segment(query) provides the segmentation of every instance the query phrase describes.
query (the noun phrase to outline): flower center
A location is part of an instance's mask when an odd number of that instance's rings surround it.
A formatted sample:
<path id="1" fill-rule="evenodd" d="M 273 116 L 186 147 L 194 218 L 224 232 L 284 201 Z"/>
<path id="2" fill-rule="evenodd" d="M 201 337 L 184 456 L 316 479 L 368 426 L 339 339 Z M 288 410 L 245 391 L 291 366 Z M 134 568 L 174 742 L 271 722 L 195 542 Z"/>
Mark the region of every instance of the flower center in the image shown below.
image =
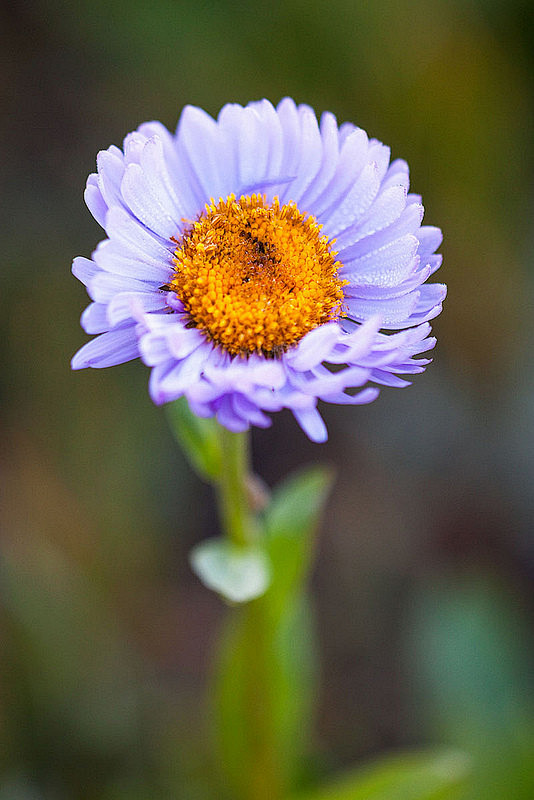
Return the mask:
<path id="1" fill-rule="evenodd" d="M 339 317 L 345 283 L 336 274 L 340 266 L 328 237 L 320 234 L 321 227 L 313 217 L 301 212 L 293 202 L 281 206 L 277 197 L 270 205 L 263 196 L 253 194 L 236 199 L 234 195 L 206 205 L 206 209 L 178 241 L 173 260 L 177 269 L 167 288 L 175 292 L 182 302 L 193 326 L 205 332 L 207 337 L 233 355 L 258 352 L 270 357 L 280 354 L 317 326 Z"/>

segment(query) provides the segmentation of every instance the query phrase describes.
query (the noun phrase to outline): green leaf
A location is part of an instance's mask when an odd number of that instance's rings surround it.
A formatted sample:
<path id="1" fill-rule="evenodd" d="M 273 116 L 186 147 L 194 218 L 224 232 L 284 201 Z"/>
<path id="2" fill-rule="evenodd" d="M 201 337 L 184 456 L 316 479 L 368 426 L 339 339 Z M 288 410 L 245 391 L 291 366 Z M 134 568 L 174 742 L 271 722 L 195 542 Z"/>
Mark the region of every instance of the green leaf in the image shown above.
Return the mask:
<path id="1" fill-rule="evenodd" d="M 271 561 L 273 578 L 269 593 L 269 601 L 271 612 L 275 617 L 282 613 L 284 607 L 300 590 L 308 574 L 312 561 L 314 546 L 314 536 L 320 521 L 321 514 L 333 481 L 333 471 L 325 467 L 314 466 L 297 473 L 285 481 L 273 491 L 273 496 L 265 514 L 265 545 Z"/>
<path id="2" fill-rule="evenodd" d="M 330 784 L 313 791 L 295 796 L 291 800 L 455 800 L 460 797 L 469 775 L 470 767 L 469 759 L 460 751 L 442 751 L 441 752 L 407 753 L 388 757 L 336 779 Z"/>
<path id="3" fill-rule="evenodd" d="M 214 418 L 205 419 L 197 416 L 191 412 L 186 399 L 183 397 L 165 406 L 170 425 L 174 435 L 184 452 L 192 467 L 201 478 L 211 483 L 216 483 L 221 473 L 223 462 L 219 432 L 219 425 Z"/>
<path id="4" fill-rule="evenodd" d="M 301 535 L 303 531 L 311 527 L 315 528 L 318 522 L 318 516 L 332 484 L 334 476 L 333 470 L 327 467 L 315 465 L 299 471 L 289 477 L 275 489 L 266 514 L 267 536 L 283 535 L 287 537 L 293 537 Z"/>
<path id="5" fill-rule="evenodd" d="M 261 596 L 269 586 L 270 576 L 270 567 L 268 558 L 259 546 L 240 547 L 224 538 L 206 540 L 194 548 L 190 555 L 191 566 L 199 578 L 207 587 L 216 591 L 226 600 L 233 603 L 247 602 Z"/>

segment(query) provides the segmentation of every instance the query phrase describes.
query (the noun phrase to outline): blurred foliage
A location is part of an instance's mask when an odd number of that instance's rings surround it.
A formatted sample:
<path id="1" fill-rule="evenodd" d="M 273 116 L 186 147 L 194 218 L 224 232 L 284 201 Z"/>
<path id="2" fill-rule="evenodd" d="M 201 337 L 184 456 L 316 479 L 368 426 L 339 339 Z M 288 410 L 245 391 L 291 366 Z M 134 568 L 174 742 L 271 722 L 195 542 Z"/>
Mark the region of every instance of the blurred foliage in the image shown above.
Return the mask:
<path id="1" fill-rule="evenodd" d="M 99 372 L 70 373 L 68 360 L 84 340 L 78 321 L 87 296 L 67 271 L 73 255 L 89 255 L 102 234 L 82 204 L 82 190 L 98 149 L 117 143 L 143 120 L 157 118 L 174 128 L 182 105 L 195 102 L 215 114 L 226 101 L 289 95 L 359 124 L 410 162 L 414 190 L 423 194 L 427 221 L 445 232 L 443 278 L 451 287 L 444 313 L 435 323 L 439 343 L 433 367 L 406 392 L 385 392 L 370 408 L 325 410 L 332 439 L 322 448 L 309 444 L 286 413 L 277 415 L 271 431 L 254 431 L 256 470 L 272 484 L 302 461 L 327 460 L 342 467 L 321 540 L 314 584 L 322 662 L 318 721 L 304 783 L 325 783 L 329 775 L 386 750 L 436 743 L 471 754 L 472 767 L 464 800 L 529 800 L 533 795 L 532 641 L 534 391 L 532 346 L 532 218 L 534 9 L 528 0 L 424 0 L 229 2 L 15 0 L 1 7 L 0 34 L 4 63 L 0 78 L 3 193 L 6 199 L 1 305 L 3 382 L 2 429 L 0 725 L 0 800 L 132 800 L 209 797 L 214 788 L 203 700 L 212 643 L 221 625 L 222 609 L 190 573 L 186 555 L 194 544 L 218 532 L 210 493 L 192 475 L 166 427 L 164 414 L 147 399 L 147 370 L 137 363 Z"/>
<path id="2" fill-rule="evenodd" d="M 461 747 L 472 756 L 473 766 L 470 784 L 464 796 L 466 800 L 512 798 L 527 800 L 534 796 L 534 698 L 532 694 L 533 656 L 528 637 L 529 627 L 523 611 L 517 607 L 517 598 L 511 590 L 507 595 L 497 581 L 473 572 L 434 582 L 423 588 L 414 608 L 413 621 L 413 650 L 409 657 L 416 682 L 416 696 L 426 710 L 434 734 Z"/>
<path id="3" fill-rule="evenodd" d="M 469 779 L 470 763 L 464 754 L 457 752 L 444 752 L 422 753 L 404 753 L 391 757 L 386 757 L 377 762 L 359 769 L 350 774 L 339 777 L 329 785 L 299 797 L 299 800 L 459 800 Z"/>

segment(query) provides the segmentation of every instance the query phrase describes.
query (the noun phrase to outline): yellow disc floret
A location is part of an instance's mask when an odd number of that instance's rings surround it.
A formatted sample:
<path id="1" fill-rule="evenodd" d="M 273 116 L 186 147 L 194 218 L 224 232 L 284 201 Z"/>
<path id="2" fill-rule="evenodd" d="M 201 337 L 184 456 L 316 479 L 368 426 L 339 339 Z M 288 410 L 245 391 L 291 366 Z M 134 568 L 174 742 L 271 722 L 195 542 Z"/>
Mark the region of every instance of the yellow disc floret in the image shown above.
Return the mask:
<path id="1" fill-rule="evenodd" d="M 340 316 L 344 282 L 338 276 L 339 263 L 327 236 L 321 235 L 321 227 L 313 217 L 301 212 L 293 202 L 281 206 L 277 197 L 269 204 L 263 196 L 253 194 L 236 199 L 234 195 L 206 205 L 206 209 L 177 242 L 173 260 L 176 268 L 175 274 L 166 288 L 175 292 L 182 302 L 193 326 L 203 331 L 209 339 L 233 355 L 260 353 L 269 357 L 279 355 L 314 328 Z"/>

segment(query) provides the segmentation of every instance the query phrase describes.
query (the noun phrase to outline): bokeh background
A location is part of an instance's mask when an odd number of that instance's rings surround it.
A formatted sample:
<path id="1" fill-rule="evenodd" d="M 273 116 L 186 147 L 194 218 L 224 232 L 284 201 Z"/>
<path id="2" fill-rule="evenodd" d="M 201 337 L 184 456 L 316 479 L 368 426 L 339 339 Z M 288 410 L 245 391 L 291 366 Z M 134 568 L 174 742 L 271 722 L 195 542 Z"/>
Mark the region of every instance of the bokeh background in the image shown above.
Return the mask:
<path id="1" fill-rule="evenodd" d="M 278 414 L 270 431 L 254 431 L 255 467 L 270 485 L 301 464 L 327 460 L 339 474 L 323 525 L 313 585 L 321 659 L 313 764 L 324 775 L 391 749 L 442 743 L 466 750 L 475 760 L 469 800 L 531 800 L 534 796 L 534 738 L 532 648 L 534 525 L 533 171 L 534 7 L 529 0 L 294 0 L 259 2 L 144 0 L 11 0 L 1 10 L 1 170 L 5 231 L 2 243 L 2 486 L 0 554 L 0 800 L 159 800 L 208 797 L 209 736 L 203 713 L 210 658 L 225 609 L 190 573 L 186 556 L 194 543 L 217 532 L 212 494 L 191 472 L 169 435 L 164 414 L 147 399 L 147 369 L 138 362 L 108 370 L 71 373 L 68 360 L 86 338 L 78 324 L 87 295 L 68 270 L 74 255 L 89 255 L 103 234 L 84 207 L 81 193 L 97 152 L 154 117 L 174 129 L 181 107 L 192 102 L 215 114 L 225 102 L 290 96 L 360 125 L 410 162 L 413 189 L 423 194 L 427 222 L 444 228 L 442 279 L 450 286 L 444 313 L 434 324 L 439 341 L 433 366 L 406 391 L 386 390 L 369 408 L 324 408 L 331 439 L 325 446 L 310 445 L 289 415 Z"/>

